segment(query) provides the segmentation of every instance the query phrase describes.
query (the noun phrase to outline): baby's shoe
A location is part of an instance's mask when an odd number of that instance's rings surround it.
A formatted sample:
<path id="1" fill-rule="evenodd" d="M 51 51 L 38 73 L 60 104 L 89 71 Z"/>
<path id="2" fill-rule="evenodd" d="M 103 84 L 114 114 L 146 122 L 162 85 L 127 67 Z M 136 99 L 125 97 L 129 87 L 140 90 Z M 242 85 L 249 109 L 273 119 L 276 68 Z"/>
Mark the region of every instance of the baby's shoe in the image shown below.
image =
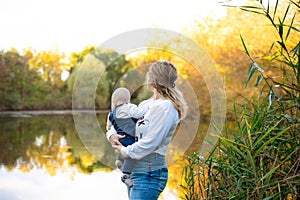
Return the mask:
<path id="1" fill-rule="evenodd" d="M 132 182 L 130 178 L 130 175 L 128 174 L 123 174 L 122 178 L 121 176 L 121 181 L 127 185 L 128 187 L 132 187 L 133 186 Z"/>
<path id="2" fill-rule="evenodd" d="M 116 160 L 115 163 L 116 167 L 121 170 L 122 170 L 123 162 L 120 160 Z"/>

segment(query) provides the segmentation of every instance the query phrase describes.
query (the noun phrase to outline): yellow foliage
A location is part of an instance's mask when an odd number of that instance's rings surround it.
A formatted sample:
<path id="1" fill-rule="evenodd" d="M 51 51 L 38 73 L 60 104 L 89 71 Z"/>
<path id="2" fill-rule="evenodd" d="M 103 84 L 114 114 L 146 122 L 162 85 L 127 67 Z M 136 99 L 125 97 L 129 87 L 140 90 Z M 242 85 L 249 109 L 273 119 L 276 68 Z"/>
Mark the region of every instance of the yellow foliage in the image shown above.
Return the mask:
<path id="1" fill-rule="evenodd" d="M 66 55 L 55 50 L 51 50 L 49 51 L 42 51 L 40 52 L 29 60 L 29 68 L 32 70 L 36 70 L 41 76 L 44 80 L 51 84 L 55 86 L 61 87 L 62 85 L 61 75 L 64 70 L 67 70 L 68 67 L 64 61 Z"/>

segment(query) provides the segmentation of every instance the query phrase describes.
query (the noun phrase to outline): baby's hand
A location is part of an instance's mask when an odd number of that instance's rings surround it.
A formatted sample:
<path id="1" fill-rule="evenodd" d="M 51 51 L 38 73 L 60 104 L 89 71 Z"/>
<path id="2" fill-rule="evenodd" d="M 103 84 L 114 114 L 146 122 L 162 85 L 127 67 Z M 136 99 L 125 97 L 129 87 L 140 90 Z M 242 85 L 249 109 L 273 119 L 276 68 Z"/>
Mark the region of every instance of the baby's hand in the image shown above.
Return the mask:
<path id="1" fill-rule="evenodd" d="M 124 158 L 121 153 L 121 148 L 124 146 L 121 144 L 115 144 L 111 146 L 116 150 L 116 151 L 121 158 L 124 159 Z"/>

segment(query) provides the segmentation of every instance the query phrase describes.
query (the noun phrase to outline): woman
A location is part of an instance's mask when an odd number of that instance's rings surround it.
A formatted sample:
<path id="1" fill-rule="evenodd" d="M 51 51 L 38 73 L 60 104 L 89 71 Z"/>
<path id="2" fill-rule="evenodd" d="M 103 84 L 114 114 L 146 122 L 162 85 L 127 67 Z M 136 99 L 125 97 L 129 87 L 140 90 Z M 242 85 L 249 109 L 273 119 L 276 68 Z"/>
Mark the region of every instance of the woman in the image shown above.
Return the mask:
<path id="1" fill-rule="evenodd" d="M 177 70 L 171 63 L 164 61 L 158 61 L 151 65 L 147 74 L 147 89 L 153 92 L 153 97 L 142 102 L 139 106 L 146 106 L 149 108 L 142 119 L 139 119 L 136 125 L 136 136 L 138 137 L 138 141 L 131 145 L 124 147 L 118 140 L 124 137 L 114 133 L 115 132 L 108 132 L 107 136 L 113 147 L 119 152 L 120 156 L 127 158 L 129 157 L 135 160 L 134 167 L 131 176 L 133 187 L 128 188 L 128 195 L 130 200 L 152 200 L 157 199 L 167 184 L 168 172 L 166 161 L 166 154 L 168 145 L 170 142 L 180 120 L 185 117 L 187 107 L 181 93 L 175 86 L 175 81 L 177 78 Z"/>

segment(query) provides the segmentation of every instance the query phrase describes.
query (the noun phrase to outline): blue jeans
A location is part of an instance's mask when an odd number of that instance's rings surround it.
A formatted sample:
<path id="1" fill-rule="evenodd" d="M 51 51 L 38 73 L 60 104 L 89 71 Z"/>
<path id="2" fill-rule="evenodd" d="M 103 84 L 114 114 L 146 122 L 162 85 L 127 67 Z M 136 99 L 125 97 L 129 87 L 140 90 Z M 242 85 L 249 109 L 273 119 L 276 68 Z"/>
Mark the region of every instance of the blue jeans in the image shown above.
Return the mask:
<path id="1" fill-rule="evenodd" d="M 157 200 L 160 194 L 164 189 L 166 185 L 168 177 L 168 170 L 167 168 L 164 168 L 153 171 L 145 172 L 132 172 L 131 177 L 131 179 L 133 183 L 133 187 L 129 188 L 128 190 L 128 194 L 129 200 Z"/>

